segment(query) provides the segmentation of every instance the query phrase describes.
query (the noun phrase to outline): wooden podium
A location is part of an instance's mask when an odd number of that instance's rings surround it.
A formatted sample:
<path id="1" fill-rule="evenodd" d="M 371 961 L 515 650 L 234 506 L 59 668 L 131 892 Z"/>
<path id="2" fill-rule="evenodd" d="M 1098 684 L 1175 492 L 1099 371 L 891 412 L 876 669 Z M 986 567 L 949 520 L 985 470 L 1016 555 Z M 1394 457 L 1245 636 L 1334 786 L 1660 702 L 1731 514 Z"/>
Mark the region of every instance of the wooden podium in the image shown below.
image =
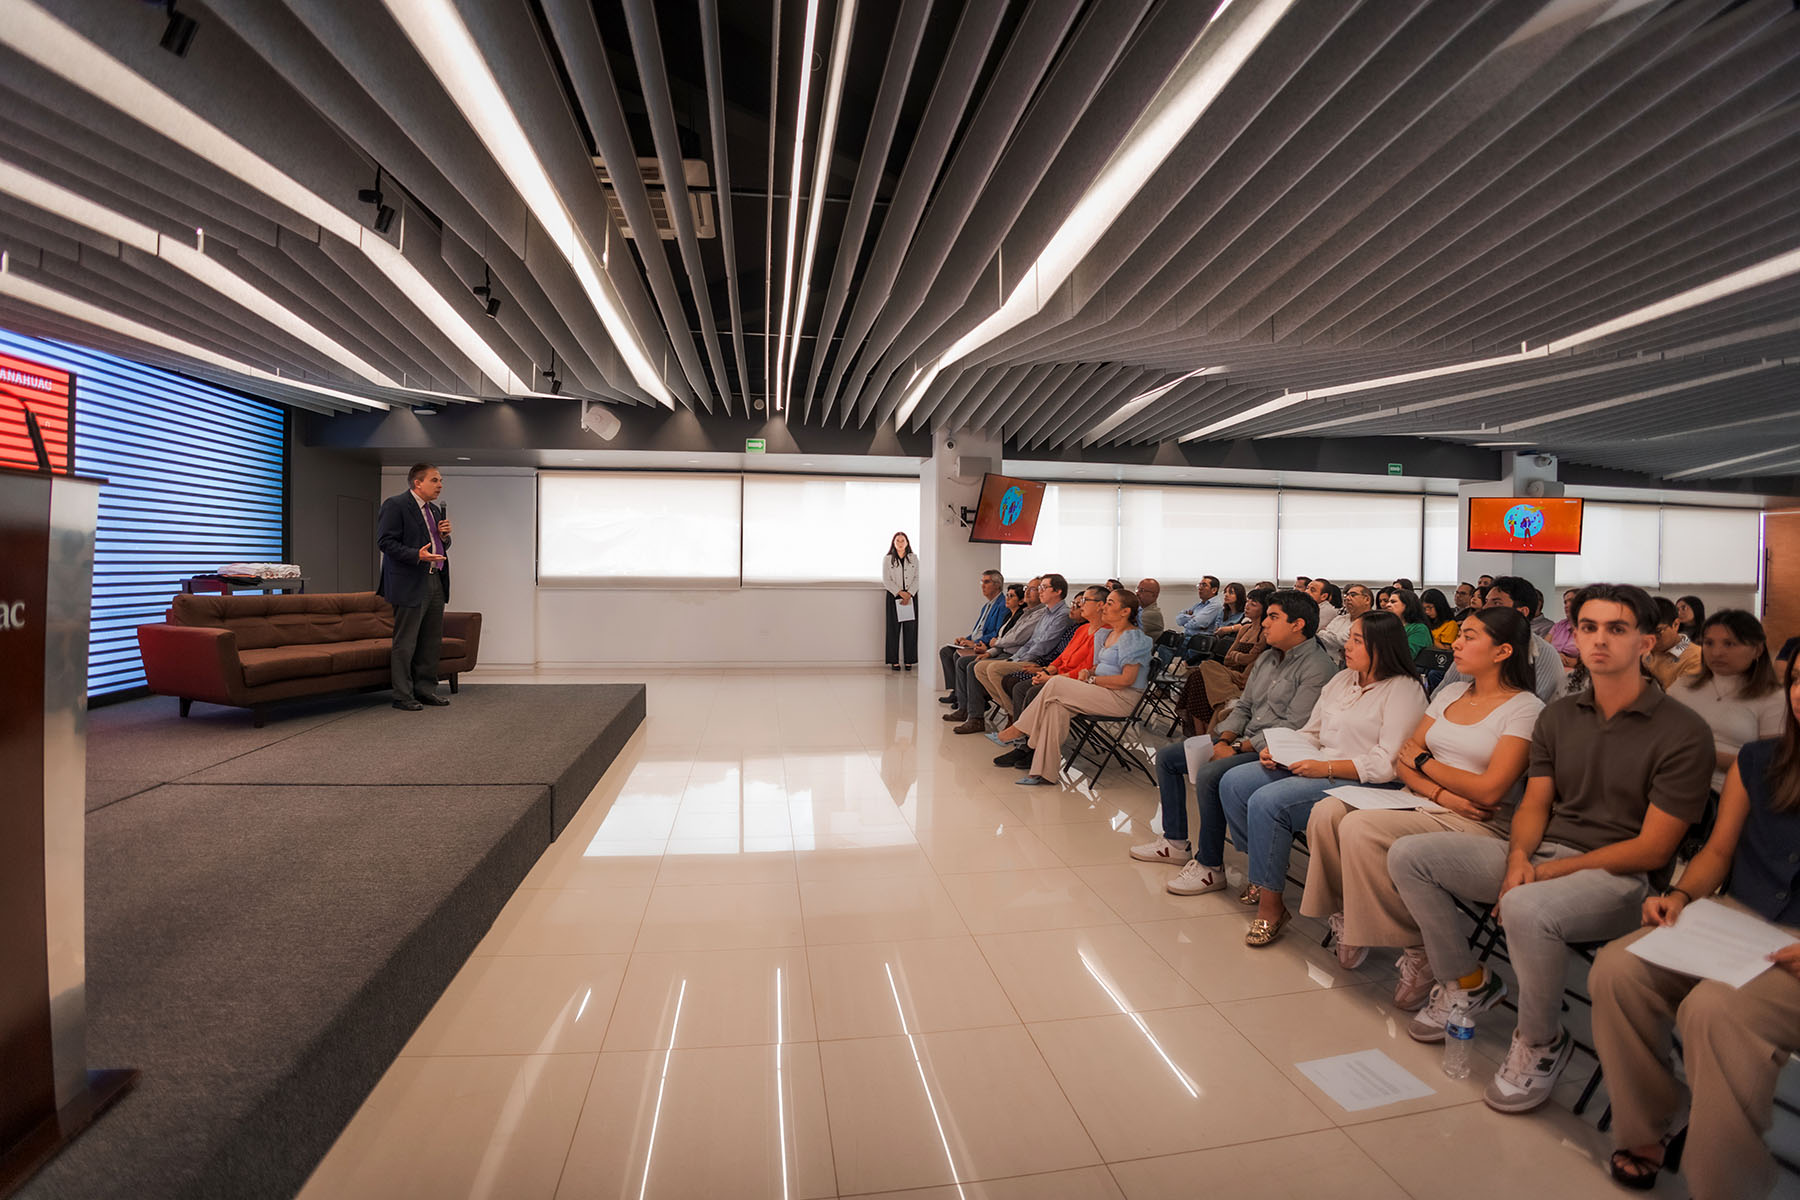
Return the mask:
<path id="1" fill-rule="evenodd" d="M 99 481 L 0 468 L 0 781 L 0 1015 L 0 1198 L 11 1194 L 135 1082 L 135 1070 L 90 1071 L 86 1066 L 84 900 L 86 670 Z"/>

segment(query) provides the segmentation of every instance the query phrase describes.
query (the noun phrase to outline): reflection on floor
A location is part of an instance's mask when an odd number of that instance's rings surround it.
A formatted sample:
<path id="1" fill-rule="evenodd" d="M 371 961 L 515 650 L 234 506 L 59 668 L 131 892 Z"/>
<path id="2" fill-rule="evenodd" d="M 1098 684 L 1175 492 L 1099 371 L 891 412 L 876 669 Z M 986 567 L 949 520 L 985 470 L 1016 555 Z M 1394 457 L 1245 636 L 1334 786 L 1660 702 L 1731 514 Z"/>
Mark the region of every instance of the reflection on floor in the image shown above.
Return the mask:
<path id="1" fill-rule="evenodd" d="M 1345 973 L 1305 919 L 1266 951 L 1242 945 L 1246 918 L 1231 892 L 1182 899 L 1163 891 L 1168 868 L 1130 862 L 1124 850 L 1156 827 L 1154 789 L 1114 767 L 1098 787 L 1016 788 L 986 738 L 952 735 L 929 679 L 874 670 L 829 673 L 652 673 L 647 724 L 532 875 L 308 1184 L 304 1200 L 356 1197 L 830 1197 L 895 1192 L 938 1198 L 1261 1197 L 1617 1196 L 1603 1169 L 1604 1135 L 1568 1110 L 1589 1064 L 1578 1060 L 1554 1107 L 1526 1118 L 1495 1115 L 1478 1098 L 1505 1046 L 1506 1021 L 1490 1019 L 1476 1046 L 1488 1061 L 1460 1083 L 1441 1074 L 1438 1048 L 1413 1044 L 1390 1003 L 1393 973 L 1385 955 Z M 1348 1113 L 1296 1069 L 1297 1062 L 1378 1048 L 1434 1090 L 1425 1098 Z M 644 675 L 549 675 L 558 682 L 642 679 Z M 1657 1194 L 1686 1194 L 1666 1175 Z"/>

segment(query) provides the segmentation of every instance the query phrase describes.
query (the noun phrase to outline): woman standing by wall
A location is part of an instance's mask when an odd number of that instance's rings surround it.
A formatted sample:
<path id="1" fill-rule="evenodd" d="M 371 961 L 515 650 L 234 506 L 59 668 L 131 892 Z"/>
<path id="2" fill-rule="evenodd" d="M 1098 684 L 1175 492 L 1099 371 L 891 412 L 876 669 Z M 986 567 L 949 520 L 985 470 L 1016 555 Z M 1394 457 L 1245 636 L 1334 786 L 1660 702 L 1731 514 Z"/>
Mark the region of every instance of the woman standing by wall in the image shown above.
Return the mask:
<path id="1" fill-rule="evenodd" d="M 919 563 L 905 532 L 896 532 L 883 559 L 884 604 L 886 637 L 885 661 L 892 671 L 912 670 L 917 662 L 918 650 L 917 590 L 919 579 Z"/>

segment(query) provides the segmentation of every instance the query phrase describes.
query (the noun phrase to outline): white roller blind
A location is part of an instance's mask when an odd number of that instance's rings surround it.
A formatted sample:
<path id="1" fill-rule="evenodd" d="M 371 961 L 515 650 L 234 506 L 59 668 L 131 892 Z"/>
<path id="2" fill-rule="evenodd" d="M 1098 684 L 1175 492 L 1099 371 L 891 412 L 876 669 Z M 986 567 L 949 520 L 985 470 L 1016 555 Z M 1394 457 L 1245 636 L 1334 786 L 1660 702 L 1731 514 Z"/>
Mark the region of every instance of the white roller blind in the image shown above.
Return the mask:
<path id="1" fill-rule="evenodd" d="M 1582 554 L 1557 556 L 1556 585 L 1563 588 L 1601 582 L 1634 584 L 1655 589 L 1659 584 L 1660 520 L 1657 506 L 1601 504 L 1590 501 L 1584 504 Z"/>
<path id="2" fill-rule="evenodd" d="M 1451 496 L 1425 496 L 1424 501 L 1424 548 L 1423 585 L 1444 588 L 1452 592 L 1458 582 L 1458 571 L 1460 498 Z"/>
<path id="3" fill-rule="evenodd" d="M 1198 581 L 1204 574 L 1249 583 L 1274 576 L 1277 493 L 1273 491 L 1188 487 L 1125 487 L 1121 489 L 1120 569 L 1127 573 L 1126 584 L 1147 576 L 1169 583 Z"/>
<path id="4" fill-rule="evenodd" d="M 896 531 L 906 532 L 910 541 L 919 537 L 919 485 L 917 479 L 877 479 L 746 475 L 743 481 L 743 579 L 746 584 L 843 583 L 881 583 L 882 558 Z"/>
<path id="5" fill-rule="evenodd" d="M 1290 579 L 1297 574 L 1346 581 L 1387 581 L 1403 577 L 1417 581 L 1421 574 L 1422 505 L 1420 496 L 1285 491 L 1281 492 L 1278 580 Z"/>
<path id="6" fill-rule="evenodd" d="M 736 586 L 739 578 L 740 480 L 738 476 L 620 472 L 542 472 L 539 477 L 538 582 L 550 585 L 636 585 Z M 877 559 L 880 546 L 868 553 Z"/>
<path id="7" fill-rule="evenodd" d="M 1663 508 L 1660 535 L 1660 579 L 1663 584 L 1701 584 L 1755 586 L 1760 578 L 1761 515 L 1758 510 L 1710 509 L 1668 506 Z"/>
<path id="8" fill-rule="evenodd" d="M 1073 585 L 1101 582 L 1117 574 L 1118 488 L 1114 485 L 1052 484 L 1047 486 L 1032 545 L 1024 546 L 1004 545 L 1001 556 L 1002 570 L 1008 580 L 1024 580 L 1033 575 L 1055 570 L 1065 575 Z"/>

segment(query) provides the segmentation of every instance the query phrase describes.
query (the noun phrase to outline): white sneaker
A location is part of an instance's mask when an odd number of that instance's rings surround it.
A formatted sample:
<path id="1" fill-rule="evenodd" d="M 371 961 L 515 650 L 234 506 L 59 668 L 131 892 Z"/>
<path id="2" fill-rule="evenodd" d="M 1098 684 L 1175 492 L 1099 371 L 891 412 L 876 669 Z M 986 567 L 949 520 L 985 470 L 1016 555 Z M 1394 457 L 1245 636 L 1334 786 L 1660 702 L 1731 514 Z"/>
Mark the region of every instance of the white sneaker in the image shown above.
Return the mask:
<path id="1" fill-rule="evenodd" d="M 1191 858 L 1191 851 L 1186 841 L 1174 841 L 1160 836 L 1155 842 L 1132 847 L 1129 852 L 1132 857 L 1140 861 L 1161 863 L 1176 865 Z"/>
<path id="2" fill-rule="evenodd" d="M 1399 975 L 1393 1002 L 1401 1011 L 1414 1012 L 1425 1004 L 1435 984 L 1428 956 L 1419 948 L 1407 948 L 1395 962 Z"/>
<path id="3" fill-rule="evenodd" d="M 1332 935 L 1335 953 L 1340 964 L 1345 970 L 1353 970 L 1360 966 L 1368 957 L 1369 947 L 1349 945 L 1344 940 L 1343 934 L 1345 918 L 1343 912 L 1335 912 L 1328 917 L 1328 927 Z"/>
<path id="4" fill-rule="evenodd" d="M 1485 1090 L 1484 1099 L 1490 1108 L 1503 1113 L 1521 1113 L 1535 1109 L 1550 1098 L 1561 1075 L 1570 1060 L 1573 1046 L 1570 1034 L 1565 1029 L 1550 1046 L 1534 1046 L 1527 1043 L 1515 1028 L 1508 1057 Z"/>
<path id="5" fill-rule="evenodd" d="M 1491 1009 L 1505 998 L 1507 991 L 1504 981 L 1491 969 L 1485 969 L 1482 983 L 1471 989 L 1463 989 L 1453 984 L 1438 983 L 1431 990 L 1428 1001 L 1415 1015 L 1407 1026 L 1408 1033 L 1416 1041 L 1432 1043 L 1444 1041 L 1445 1027 L 1451 1010 L 1459 1004 L 1464 1006 L 1469 1016 L 1473 1018 Z"/>
<path id="6" fill-rule="evenodd" d="M 1223 889 L 1226 885 L 1225 873 L 1222 867 L 1206 867 L 1191 858 L 1175 878 L 1168 881 L 1165 889 L 1172 894 L 1187 896 L 1199 895 Z"/>

